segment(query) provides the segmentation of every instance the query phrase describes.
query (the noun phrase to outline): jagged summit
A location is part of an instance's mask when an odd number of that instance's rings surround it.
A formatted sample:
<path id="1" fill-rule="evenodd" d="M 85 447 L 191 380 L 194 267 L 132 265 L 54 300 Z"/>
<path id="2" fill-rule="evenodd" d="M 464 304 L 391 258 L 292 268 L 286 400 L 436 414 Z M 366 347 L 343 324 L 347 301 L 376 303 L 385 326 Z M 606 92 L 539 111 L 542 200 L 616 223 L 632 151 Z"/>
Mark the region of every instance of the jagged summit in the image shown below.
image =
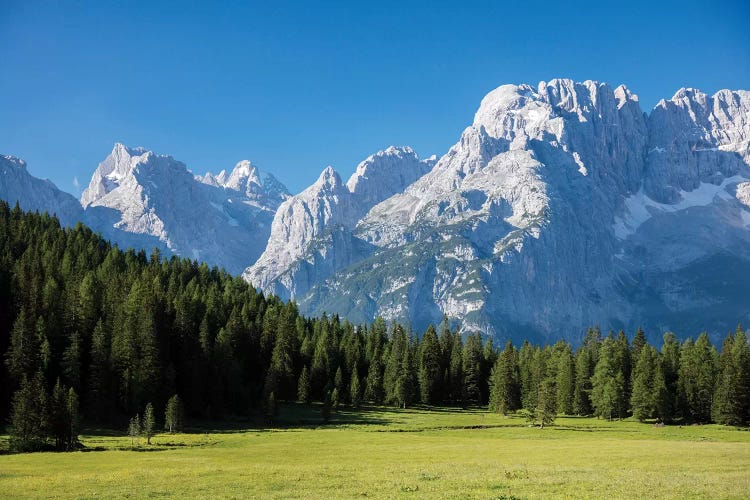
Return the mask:
<path id="1" fill-rule="evenodd" d="M 93 219 L 92 225 L 110 232 L 119 241 L 132 246 L 153 245 L 154 240 L 167 251 L 220 265 L 235 273 L 240 271 L 259 256 L 267 240 L 274 211 L 282 201 L 289 196 L 285 187 L 269 174 L 262 174 L 248 161 L 240 161 L 228 176 L 224 170 L 216 177 L 209 173 L 202 177 L 193 176 L 184 164 L 167 155 L 159 155 L 143 148 L 129 148 L 118 142 L 110 154 L 96 169 L 88 188 L 82 194 L 81 203 Z"/>
<path id="2" fill-rule="evenodd" d="M 301 193 L 277 212 L 266 251 L 245 273 L 246 279 L 266 290 L 296 299 L 305 313 L 336 312 L 356 322 L 380 316 L 407 321 L 419 329 L 445 315 L 460 320 L 463 329 L 502 336 L 574 336 L 582 325 L 595 324 L 630 327 L 634 317 L 655 328 L 683 328 L 691 318 L 706 318 L 705 324 L 719 324 L 726 319 L 700 309 L 701 295 L 721 303 L 731 299 L 716 292 L 708 277 L 696 282 L 695 267 L 729 261 L 750 272 L 750 227 L 747 132 L 749 111 L 747 92 L 720 91 L 711 98 L 696 90 L 685 89 L 659 104 L 648 116 L 640 107 L 638 96 L 624 85 L 613 87 L 604 82 L 555 79 L 535 85 L 503 85 L 486 94 L 460 140 L 438 161 L 419 162 L 412 150 L 391 147 L 364 160 L 347 183 L 351 197 L 331 196 L 316 189 L 313 205 L 328 207 L 316 212 Z M 396 178 L 395 172 L 416 172 L 408 180 Z"/>
<path id="3" fill-rule="evenodd" d="M 5 161 L 5 164 L 10 167 L 14 167 L 25 170 L 27 169 L 27 165 L 24 160 L 14 156 L 10 155 L 1 155 L 0 158 Z"/>
<path id="4" fill-rule="evenodd" d="M 276 209 L 280 203 L 290 196 L 286 187 L 272 175 L 262 171 L 249 160 L 240 160 L 228 174 L 226 170 L 221 170 L 217 176 L 208 171 L 204 176 L 195 176 L 196 180 L 202 183 L 236 192 L 240 196 L 245 197 L 247 202 L 256 205 L 260 208 L 271 208 Z"/>
<path id="5" fill-rule="evenodd" d="M 503 85 L 486 94 L 455 144 L 443 156 L 420 159 L 412 148 L 391 146 L 365 158 L 346 181 L 330 166 L 306 189 L 292 197 L 279 181 L 246 159 L 216 175 L 193 176 L 179 160 L 118 144 L 96 170 L 79 203 L 28 174 L 19 159 L 0 157 L 0 195 L 21 200 L 24 207 L 62 212 L 68 222 L 82 220 L 125 246 L 149 248 L 156 243 L 168 251 L 227 267 L 231 272 L 246 268 L 243 277 L 261 289 L 295 299 L 304 313 L 335 312 L 356 323 L 379 316 L 409 322 L 418 331 L 446 316 L 459 321 L 464 331 L 479 331 L 498 338 L 575 338 L 585 325 L 633 329 L 641 323 L 654 338 L 668 328 L 687 336 L 709 328 L 725 329 L 750 320 L 744 298 L 750 295 L 746 277 L 750 272 L 750 91 L 720 90 L 712 95 L 685 87 L 644 114 L 636 94 L 622 84 L 614 87 L 602 82 L 555 79 L 533 85 Z"/>

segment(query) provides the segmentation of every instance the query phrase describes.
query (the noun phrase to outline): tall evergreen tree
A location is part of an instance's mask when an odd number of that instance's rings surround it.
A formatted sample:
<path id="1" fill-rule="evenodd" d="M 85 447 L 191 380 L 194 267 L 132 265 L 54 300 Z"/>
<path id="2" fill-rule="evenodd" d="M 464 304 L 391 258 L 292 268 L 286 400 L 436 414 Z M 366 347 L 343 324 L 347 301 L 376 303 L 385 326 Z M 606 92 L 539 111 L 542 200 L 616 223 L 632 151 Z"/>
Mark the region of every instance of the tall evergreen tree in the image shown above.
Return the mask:
<path id="1" fill-rule="evenodd" d="M 481 402 L 481 380 L 482 374 L 483 354 L 481 338 L 478 334 L 468 336 L 463 348 L 462 359 L 462 370 L 464 377 L 464 389 L 463 387 L 464 400 L 476 403 Z"/>
<path id="2" fill-rule="evenodd" d="M 176 393 L 168 400 L 165 411 L 165 430 L 171 433 L 182 432 L 184 425 L 184 407 L 181 399 Z"/>
<path id="3" fill-rule="evenodd" d="M 297 399 L 302 402 L 306 403 L 310 403 L 311 399 L 311 392 L 310 381 L 307 366 L 303 366 L 302 371 L 299 377 L 298 383 L 297 394 Z"/>
<path id="4" fill-rule="evenodd" d="M 492 370 L 490 378 L 490 410 L 500 413 L 505 414 L 519 409 L 521 405 L 520 398 L 520 387 L 519 372 L 517 354 L 512 342 L 508 341 L 503 352 L 498 357 Z"/>
<path id="5" fill-rule="evenodd" d="M 624 396 L 625 384 L 623 373 L 619 368 L 617 364 L 616 352 L 617 346 L 614 339 L 610 336 L 602 343 L 592 381 L 591 401 L 594 408 L 595 415 L 611 420 L 615 418 L 621 418 L 625 416 L 620 413 L 620 402 Z"/>
<path id="6" fill-rule="evenodd" d="M 683 418 L 700 423 L 710 422 L 712 401 L 714 392 L 717 360 L 718 355 L 710 343 L 707 334 L 702 333 L 694 343 L 689 340 L 684 343 L 681 350 L 680 365 L 678 376 L 678 389 Z"/>
<path id="7" fill-rule="evenodd" d="M 155 432 L 156 423 L 153 405 L 149 402 L 146 406 L 144 413 L 142 428 L 142 431 L 147 440 L 147 444 L 151 445 L 151 439 Z"/>
<path id="8" fill-rule="evenodd" d="M 18 390 L 13 396 L 9 442 L 10 448 L 16 451 L 37 451 L 43 449 L 46 445 L 50 427 L 49 414 L 49 404 L 42 374 L 39 372 L 30 378 L 24 374 Z"/>
<path id="9" fill-rule="evenodd" d="M 575 368 L 571 346 L 568 343 L 560 354 L 557 361 L 555 383 L 557 398 L 557 413 L 568 415 L 572 415 L 574 411 Z"/>
<path id="10" fill-rule="evenodd" d="M 655 378 L 658 360 L 656 353 L 650 346 L 642 346 L 639 350 L 639 357 L 633 373 L 633 386 L 630 400 L 631 408 L 634 417 L 641 421 L 655 416 L 656 410 Z"/>
<path id="11" fill-rule="evenodd" d="M 551 425 L 556 418 L 557 398 L 554 383 L 551 379 L 544 379 L 539 386 L 539 393 L 537 399 L 537 406 L 534 413 L 536 419 L 539 423 L 542 430 L 547 425 Z"/>
<path id="12" fill-rule="evenodd" d="M 442 366 L 441 362 L 442 354 L 437 334 L 434 327 L 430 325 L 422 338 L 420 347 L 419 366 L 419 379 L 420 395 L 422 403 L 427 404 L 434 404 L 439 401 L 440 396 L 439 392 L 442 386 Z"/>

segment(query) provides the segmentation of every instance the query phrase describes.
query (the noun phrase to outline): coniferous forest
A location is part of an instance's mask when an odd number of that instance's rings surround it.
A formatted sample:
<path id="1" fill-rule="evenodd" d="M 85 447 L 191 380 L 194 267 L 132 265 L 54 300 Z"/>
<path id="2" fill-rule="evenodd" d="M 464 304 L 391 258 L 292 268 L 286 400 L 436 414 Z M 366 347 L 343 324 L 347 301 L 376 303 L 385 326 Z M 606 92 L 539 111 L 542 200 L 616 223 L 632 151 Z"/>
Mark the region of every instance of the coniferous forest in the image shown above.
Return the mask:
<path id="1" fill-rule="evenodd" d="M 403 325 L 377 320 L 368 325 L 354 325 L 335 317 L 303 318 L 294 303 L 261 294 L 237 276 L 189 260 L 116 248 L 83 225 L 63 229 L 56 218 L 47 214 L 27 213 L 0 201 L 0 383 L 0 418 L 10 423 L 11 435 L 20 439 L 17 449 L 35 449 L 52 446 L 62 449 L 74 448 L 80 421 L 125 430 L 131 417 L 151 407 L 150 414 L 167 415 L 169 428 L 181 419 L 182 406 L 187 418 L 218 419 L 259 415 L 272 421 L 278 401 L 323 402 L 323 410 L 340 405 L 384 404 L 405 407 L 411 405 L 488 405 L 493 412 L 508 413 L 522 410 L 543 424 L 556 414 L 593 415 L 608 419 L 633 418 L 666 422 L 747 425 L 750 421 L 750 347 L 743 328 L 728 333 L 721 346 L 712 345 L 707 334 L 680 342 L 674 333 L 665 333 L 662 345 L 650 346 L 643 332 L 602 334 L 598 328 L 590 328 L 577 348 L 563 341 L 543 346 L 529 344 L 496 346 L 479 335 L 461 336 L 446 323 L 415 333 Z"/>

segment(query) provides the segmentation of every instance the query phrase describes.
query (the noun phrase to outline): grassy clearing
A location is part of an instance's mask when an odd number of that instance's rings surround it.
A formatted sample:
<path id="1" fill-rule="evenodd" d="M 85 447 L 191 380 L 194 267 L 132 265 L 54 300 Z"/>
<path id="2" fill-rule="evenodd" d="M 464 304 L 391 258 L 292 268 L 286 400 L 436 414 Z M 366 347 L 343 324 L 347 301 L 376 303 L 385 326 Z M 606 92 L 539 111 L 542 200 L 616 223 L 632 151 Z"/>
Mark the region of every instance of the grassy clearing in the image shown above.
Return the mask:
<path id="1" fill-rule="evenodd" d="M 185 497 L 251 497 L 276 498 L 346 497 L 405 498 L 528 498 L 551 497 L 588 498 L 747 498 L 750 491 L 750 432 L 717 426 L 656 427 L 631 421 L 609 422 L 583 418 L 559 418 L 555 426 L 542 430 L 528 427 L 521 418 L 498 416 L 482 410 L 398 410 L 377 408 L 354 412 L 340 412 L 329 427 L 317 427 L 318 414 L 309 408 L 289 406 L 282 410 L 280 429 L 202 429 L 182 435 L 156 435 L 154 445 L 132 450 L 129 437 L 98 434 L 82 436 L 89 452 L 0 455 L 0 497 L 54 497 L 79 498 L 180 496 Z"/>

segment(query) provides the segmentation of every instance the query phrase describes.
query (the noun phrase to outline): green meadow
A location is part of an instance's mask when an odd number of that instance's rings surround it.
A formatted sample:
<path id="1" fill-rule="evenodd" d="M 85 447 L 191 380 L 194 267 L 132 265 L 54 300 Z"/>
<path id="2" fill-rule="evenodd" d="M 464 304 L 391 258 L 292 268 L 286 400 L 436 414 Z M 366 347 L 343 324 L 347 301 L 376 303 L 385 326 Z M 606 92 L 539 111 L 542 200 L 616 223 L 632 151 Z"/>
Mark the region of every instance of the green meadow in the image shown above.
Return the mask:
<path id="1" fill-rule="evenodd" d="M 521 417 L 505 417 L 482 410 L 369 408 L 358 411 L 339 411 L 324 427 L 315 408 L 294 405 L 282 407 L 277 428 L 267 428 L 237 421 L 236 426 L 217 429 L 206 425 L 182 434 L 157 434 L 150 445 L 117 433 L 88 430 L 81 437 L 87 451 L 64 453 L 0 454 L 0 495 L 4 498 L 31 497 L 82 498 L 132 497 L 305 498 L 548 498 L 747 498 L 750 494 L 750 431 L 714 425 L 657 427 L 628 420 L 611 422 L 589 418 L 562 417 L 545 429 L 530 427 Z M 7 435 L 0 446 L 7 449 Z"/>

